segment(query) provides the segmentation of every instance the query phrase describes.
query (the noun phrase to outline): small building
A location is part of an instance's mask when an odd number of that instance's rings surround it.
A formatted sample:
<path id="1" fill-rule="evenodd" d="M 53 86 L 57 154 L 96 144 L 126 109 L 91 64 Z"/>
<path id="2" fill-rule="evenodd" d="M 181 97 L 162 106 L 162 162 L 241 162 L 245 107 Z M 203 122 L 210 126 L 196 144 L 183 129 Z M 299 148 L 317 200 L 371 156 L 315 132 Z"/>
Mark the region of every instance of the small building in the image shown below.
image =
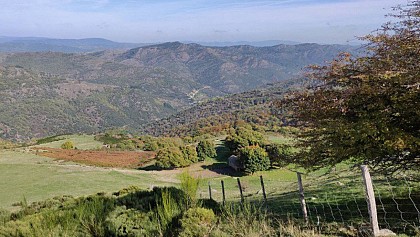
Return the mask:
<path id="1" fill-rule="evenodd" d="M 234 155 L 233 155 L 228 158 L 228 162 L 229 166 L 233 168 L 235 171 L 239 171 L 243 170 L 243 166 L 239 159 L 240 158 Z"/>

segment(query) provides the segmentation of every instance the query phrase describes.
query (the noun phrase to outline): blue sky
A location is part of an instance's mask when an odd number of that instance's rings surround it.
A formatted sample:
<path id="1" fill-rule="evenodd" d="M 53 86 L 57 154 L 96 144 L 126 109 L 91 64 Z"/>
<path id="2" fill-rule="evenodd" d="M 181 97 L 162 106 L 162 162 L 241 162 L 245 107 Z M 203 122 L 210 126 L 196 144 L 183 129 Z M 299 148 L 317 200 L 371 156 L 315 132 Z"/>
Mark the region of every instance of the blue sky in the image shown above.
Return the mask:
<path id="1" fill-rule="evenodd" d="M 303 42 L 330 43 L 338 43 L 343 44 L 356 42 L 355 37 L 364 35 L 378 28 L 383 23 L 389 20 L 383 16 L 390 12 L 392 7 L 398 4 L 407 4 L 407 0 L 252 0 L 217 0 L 209 1 L 199 0 L 193 1 L 187 0 L 42 0 L 0 0 L 0 36 L 33 36 L 57 38 L 86 38 L 99 37 L 122 42 L 208 41 L 244 41 L 287 40 Z"/>

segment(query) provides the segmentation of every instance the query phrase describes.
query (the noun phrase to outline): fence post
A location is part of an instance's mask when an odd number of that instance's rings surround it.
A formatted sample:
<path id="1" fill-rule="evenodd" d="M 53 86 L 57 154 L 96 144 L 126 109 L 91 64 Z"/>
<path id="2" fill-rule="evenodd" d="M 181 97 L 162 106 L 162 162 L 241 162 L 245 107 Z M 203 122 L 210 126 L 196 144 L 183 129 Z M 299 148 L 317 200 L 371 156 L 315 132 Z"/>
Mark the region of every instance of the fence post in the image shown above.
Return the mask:
<path id="1" fill-rule="evenodd" d="M 211 187 L 210 180 L 208 183 L 209 197 L 212 201 L 212 196 Z"/>
<path id="2" fill-rule="evenodd" d="M 302 212 L 305 222 L 308 223 L 308 216 L 306 204 L 304 196 L 303 184 L 302 182 L 301 173 L 299 172 L 297 172 L 297 174 L 299 190 L 300 204 L 301 204 Z"/>
<path id="3" fill-rule="evenodd" d="M 238 185 L 241 197 L 241 203 L 244 203 L 244 199 L 243 194 L 241 183 L 239 178 L 237 178 Z"/>
<path id="4" fill-rule="evenodd" d="M 366 196 L 368 207 L 371 225 L 373 233 L 373 236 L 379 236 L 380 232 L 377 215 L 376 202 L 371 178 L 368 167 L 365 165 L 361 165 L 361 169 L 364 183 L 365 186 Z"/>
<path id="5" fill-rule="evenodd" d="M 225 205 L 225 193 L 224 182 L 225 181 L 221 180 L 222 192 L 222 203 L 224 207 Z"/>
<path id="6" fill-rule="evenodd" d="M 264 202 L 267 203 L 267 199 L 265 189 L 264 183 L 262 175 L 261 174 L 260 179 L 261 185 L 263 194 Z"/>

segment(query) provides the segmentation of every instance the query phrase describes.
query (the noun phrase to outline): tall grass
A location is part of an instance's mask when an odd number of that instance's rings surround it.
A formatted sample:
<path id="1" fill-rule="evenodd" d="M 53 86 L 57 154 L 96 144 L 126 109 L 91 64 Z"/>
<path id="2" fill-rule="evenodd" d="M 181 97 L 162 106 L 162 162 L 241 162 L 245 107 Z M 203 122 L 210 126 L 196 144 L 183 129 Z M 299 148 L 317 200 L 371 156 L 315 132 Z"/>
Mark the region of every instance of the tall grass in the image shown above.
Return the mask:
<path id="1" fill-rule="evenodd" d="M 215 228 L 214 233 L 220 235 L 223 233 L 227 236 L 276 236 L 276 230 L 273 225 L 273 223 L 265 211 L 258 207 L 247 202 L 246 202 L 242 204 L 234 203 L 228 203 L 223 210 L 221 215 L 219 218 L 219 225 Z"/>
<path id="2" fill-rule="evenodd" d="M 180 182 L 181 180 L 180 188 L 184 193 L 186 196 L 186 207 L 188 208 L 193 207 L 197 205 L 197 194 L 198 188 L 200 184 L 200 179 L 196 178 L 195 178 L 188 173 L 186 172 L 185 172 L 180 175 Z"/>
<path id="3" fill-rule="evenodd" d="M 171 236 L 173 231 L 176 227 L 177 221 L 182 214 L 184 208 L 179 200 L 176 199 L 170 191 L 166 189 L 162 191 L 160 200 L 157 200 L 157 205 L 156 214 L 158 222 L 160 227 L 160 231 L 162 236 Z"/>

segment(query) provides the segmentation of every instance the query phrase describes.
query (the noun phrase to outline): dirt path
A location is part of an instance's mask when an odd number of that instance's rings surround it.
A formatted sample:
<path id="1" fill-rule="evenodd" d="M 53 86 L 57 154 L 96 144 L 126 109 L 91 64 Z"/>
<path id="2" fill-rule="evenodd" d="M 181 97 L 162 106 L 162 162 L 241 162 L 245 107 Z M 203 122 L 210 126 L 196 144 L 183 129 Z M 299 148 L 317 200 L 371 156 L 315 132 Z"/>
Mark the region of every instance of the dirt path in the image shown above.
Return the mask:
<path id="1" fill-rule="evenodd" d="M 154 176 L 158 181 L 175 183 L 179 183 L 178 177 L 181 173 L 185 172 L 189 173 L 195 177 L 200 178 L 209 178 L 222 177 L 224 174 L 218 170 L 212 170 L 204 168 L 205 164 L 203 163 L 197 163 L 192 165 L 188 167 L 176 169 L 168 170 L 150 170 L 134 169 L 115 167 L 102 167 L 84 164 L 74 163 L 64 160 L 56 160 L 51 164 L 62 167 L 68 168 L 69 172 L 74 171 L 103 171 L 105 172 L 110 171 L 114 171 L 129 175 L 146 174 Z"/>

